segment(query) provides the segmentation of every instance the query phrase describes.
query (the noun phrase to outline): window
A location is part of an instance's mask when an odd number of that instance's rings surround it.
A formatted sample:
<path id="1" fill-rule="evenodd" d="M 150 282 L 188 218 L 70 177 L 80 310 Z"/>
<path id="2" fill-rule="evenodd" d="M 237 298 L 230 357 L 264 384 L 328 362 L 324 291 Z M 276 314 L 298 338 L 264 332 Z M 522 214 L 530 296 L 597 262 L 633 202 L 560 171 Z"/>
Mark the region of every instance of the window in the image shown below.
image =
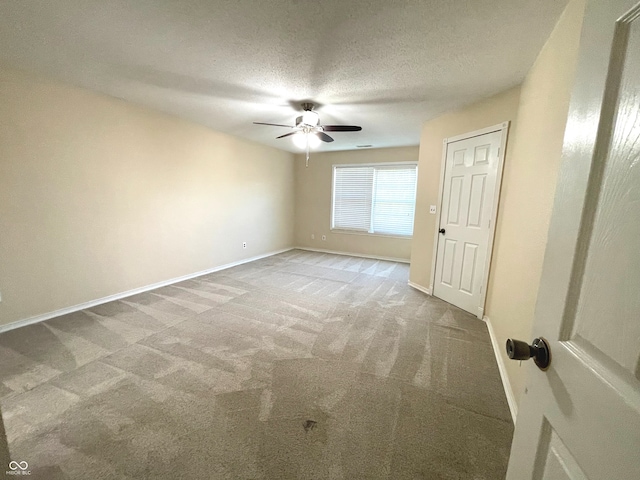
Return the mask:
<path id="1" fill-rule="evenodd" d="M 332 229 L 402 236 L 412 236 L 416 191 L 417 169 L 416 164 L 378 164 L 376 165 L 337 165 L 333 167 L 333 182 Z"/>

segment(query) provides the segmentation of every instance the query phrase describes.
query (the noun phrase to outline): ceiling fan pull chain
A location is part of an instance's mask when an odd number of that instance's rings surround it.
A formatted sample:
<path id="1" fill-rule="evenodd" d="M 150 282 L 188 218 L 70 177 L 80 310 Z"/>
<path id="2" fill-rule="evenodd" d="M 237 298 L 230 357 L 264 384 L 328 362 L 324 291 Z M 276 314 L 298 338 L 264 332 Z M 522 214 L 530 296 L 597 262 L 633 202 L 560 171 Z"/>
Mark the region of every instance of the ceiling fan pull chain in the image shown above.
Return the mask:
<path id="1" fill-rule="evenodd" d="M 309 157 L 310 153 L 310 148 L 308 135 L 307 133 L 306 151 L 306 167 L 308 168 Z"/>

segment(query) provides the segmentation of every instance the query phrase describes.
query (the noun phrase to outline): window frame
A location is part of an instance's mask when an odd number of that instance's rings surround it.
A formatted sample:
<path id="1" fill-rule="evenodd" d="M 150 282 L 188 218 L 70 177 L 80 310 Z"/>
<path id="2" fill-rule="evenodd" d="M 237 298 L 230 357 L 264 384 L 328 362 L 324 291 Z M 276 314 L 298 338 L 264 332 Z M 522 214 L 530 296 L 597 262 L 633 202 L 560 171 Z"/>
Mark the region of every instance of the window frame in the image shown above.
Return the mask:
<path id="1" fill-rule="evenodd" d="M 404 235 L 384 233 L 368 232 L 356 230 L 352 230 L 341 228 L 334 228 L 335 196 L 336 174 L 335 176 L 336 168 L 355 167 L 371 167 L 375 169 L 377 167 L 394 167 L 411 166 L 415 167 L 416 173 L 416 202 L 417 200 L 418 166 L 418 161 L 403 161 L 399 162 L 379 162 L 361 163 L 339 164 L 332 164 L 331 193 L 330 228 L 330 232 L 338 234 L 358 235 L 393 238 L 404 239 L 412 239 L 413 235 Z M 414 228 L 415 226 L 415 202 L 414 204 Z M 372 190 L 375 190 L 375 185 L 372 185 Z M 371 221 L 371 226 L 373 223 L 373 215 Z M 374 203 L 372 199 L 372 208 Z M 375 181 L 375 173 L 374 175 L 374 183 Z"/>

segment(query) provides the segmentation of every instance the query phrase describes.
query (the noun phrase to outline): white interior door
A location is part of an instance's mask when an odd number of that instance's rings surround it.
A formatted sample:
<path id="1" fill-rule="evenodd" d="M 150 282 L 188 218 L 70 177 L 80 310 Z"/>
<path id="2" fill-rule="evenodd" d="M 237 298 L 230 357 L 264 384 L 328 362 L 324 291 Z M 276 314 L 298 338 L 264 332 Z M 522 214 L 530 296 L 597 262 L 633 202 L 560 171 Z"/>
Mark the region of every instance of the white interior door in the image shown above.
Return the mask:
<path id="1" fill-rule="evenodd" d="M 507 479 L 640 479 L 640 5 L 637 0 L 601 0 L 588 2 L 583 28 L 576 82 L 572 96 L 562 162 L 538 298 L 533 336 L 549 339 L 552 360 L 548 372 L 539 371 L 530 361 L 527 365 L 527 386 L 521 402 L 508 471 Z"/>
<path id="2" fill-rule="evenodd" d="M 503 128 L 499 130 L 447 143 L 445 158 L 445 170 L 443 184 L 433 292 L 434 295 L 467 311 L 481 318 L 483 309 L 483 292 L 490 238 L 492 215 L 497 190 L 500 162 L 500 149 L 503 138 Z"/>

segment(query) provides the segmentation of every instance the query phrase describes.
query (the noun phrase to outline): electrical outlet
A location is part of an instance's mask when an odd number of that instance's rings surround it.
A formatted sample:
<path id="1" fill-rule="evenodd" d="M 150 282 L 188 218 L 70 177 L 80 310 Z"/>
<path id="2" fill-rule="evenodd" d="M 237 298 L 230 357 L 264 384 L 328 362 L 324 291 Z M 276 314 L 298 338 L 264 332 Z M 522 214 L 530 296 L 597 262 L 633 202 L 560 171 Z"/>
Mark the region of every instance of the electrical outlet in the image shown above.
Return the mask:
<path id="1" fill-rule="evenodd" d="M 326 235 L 322 235 L 322 241 L 326 241 Z"/>
<path id="2" fill-rule="evenodd" d="M 430 205 L 429 213 L 431 214 L 435 214 L 436 212 L 436 205 Z"/>
<path id="3" fill-rule="evenodd" d="M 245 242 L 242 243 L 242 248 L 245 249 L 247 248 L 247 243 Z"/>
<path id="4" fill-rule="evenodd" d="M 315 234 L 312 233 L 311 235 L 311 239 L 314 240 L 315 238 Z"/>

